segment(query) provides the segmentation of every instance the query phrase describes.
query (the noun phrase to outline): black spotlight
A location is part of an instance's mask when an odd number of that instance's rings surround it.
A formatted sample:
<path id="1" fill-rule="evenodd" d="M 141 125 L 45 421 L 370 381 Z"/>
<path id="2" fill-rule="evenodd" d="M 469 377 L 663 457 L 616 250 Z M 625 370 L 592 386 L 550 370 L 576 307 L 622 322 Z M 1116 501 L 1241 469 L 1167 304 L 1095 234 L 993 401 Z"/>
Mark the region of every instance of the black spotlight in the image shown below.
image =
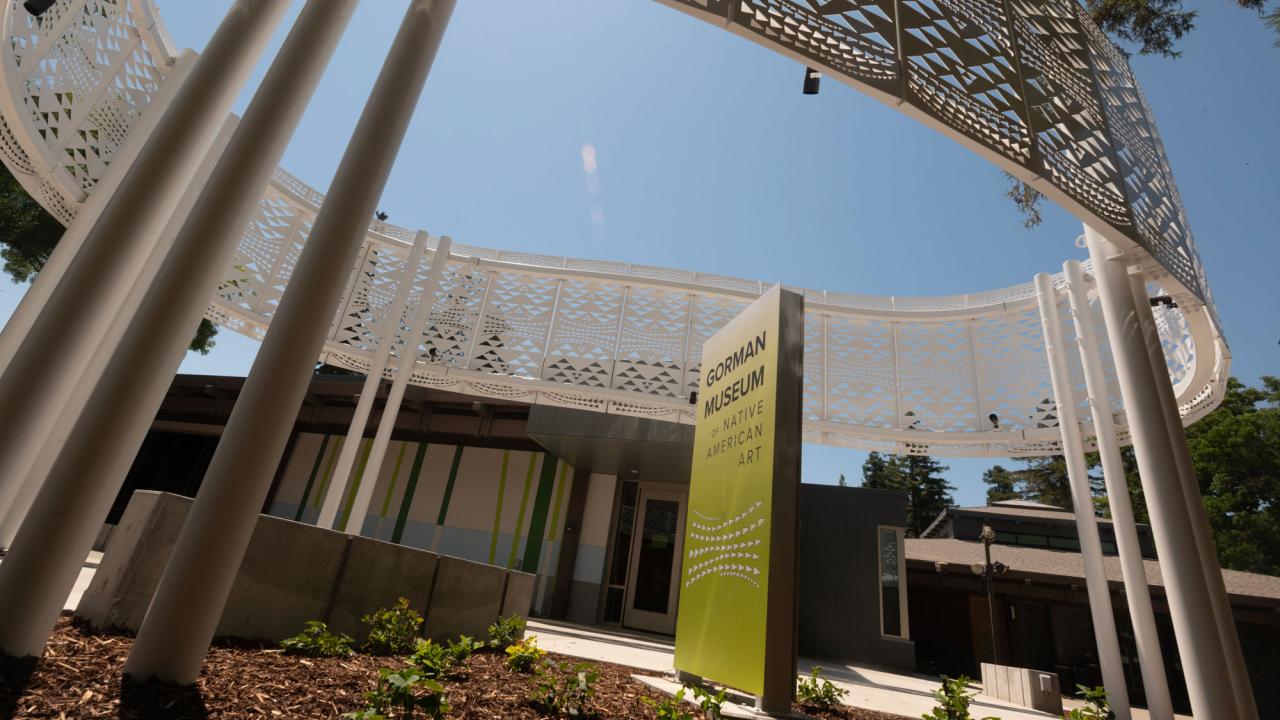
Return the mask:
<path id="1" fill-rule="evenodd" d="M 994 429 L 999 429 L 999 419 L 996 413 L 990 413 L 988 418 L 992 425 Z"/>
<path id="2" fill-rule="evenodd" d="M 26 10 L 33 16 L 39 17 L 52 7 L 56 2 L 56 0 L 26 0 L 23 5 Z"/>
<path id="3" fill-rule="evenodd" d="M 805 72 L 805 77 L 803 85 L 803 94 L 808 95 L 815 95 L 819 93 L 821 73 L 811 68 L 806 67 Z"/>

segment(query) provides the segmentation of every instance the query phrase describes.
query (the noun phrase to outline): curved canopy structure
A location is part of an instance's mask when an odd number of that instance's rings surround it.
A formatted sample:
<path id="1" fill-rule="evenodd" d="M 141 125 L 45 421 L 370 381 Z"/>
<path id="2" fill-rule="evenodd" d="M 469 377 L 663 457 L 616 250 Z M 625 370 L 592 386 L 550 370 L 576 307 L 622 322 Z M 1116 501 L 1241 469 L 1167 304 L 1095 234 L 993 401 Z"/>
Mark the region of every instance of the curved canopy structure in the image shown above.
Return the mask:
<path id="1" fill-rule="evenodd" d="M 1123 57 L 1068 0 L 834 0 L 661 0 L 825 72 L 946 133 L 1040 190 L 1115 241 L 1130 240 L 1134 260 L 1176 305 L 1156 311 L 1184 423 L 1214 408 L 1222 395 L 1229 361 L 1194 244 L 1148 109 Z M 692 422 L 689 392 L 697 387 L 702 342 L 767 287 L 764 282 L 647 266 L 516 253 L 455 244 L 443 283 L 430 305 L 431 323 L 412 382 L 472 395 Z M 884 298 L 806 289 L 805 430 L 808 441 L 892 452 L 999 456 L 1051 454 L 1061 447 L 1035 289 L 1030 284 L 954 297 Z M 176 56 L 149 0 L 64 0 L 38 20 L 6 0 L 0 27 L 11 40 L 0 54 L 0 157 L 28 190 L 57 218 L 68 223 L 104 174 L 113 154 L 163 82 Z M 207 314 L 225 327 L 256 337 L 265 333 L 324 196 L 280 169 L 276 174 Z M 385 315 L 408 260 L 413 231 L 374 222 L 324 349 L 327 362 L 359 370 L 369 368 L 372 346 L 409 323 Z M 411 276 L 420 287 L 427 273 L 419 267 Z"/>

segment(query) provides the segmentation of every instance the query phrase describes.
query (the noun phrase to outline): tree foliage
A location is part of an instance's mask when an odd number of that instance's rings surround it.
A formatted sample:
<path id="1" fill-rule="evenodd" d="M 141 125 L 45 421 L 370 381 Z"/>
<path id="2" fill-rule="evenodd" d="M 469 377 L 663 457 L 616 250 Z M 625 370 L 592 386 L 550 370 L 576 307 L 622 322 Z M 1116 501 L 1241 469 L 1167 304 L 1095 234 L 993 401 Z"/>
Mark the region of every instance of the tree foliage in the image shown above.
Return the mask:
<path id="1" fill-rule="evenodd" d="M 983 473 L 982 480 L 987 486 L 988 503 L 1014 499 L 1027 500 L 1068 509 L 1073 507 L 1070 482 L 1065 459 L 1062 455 L 1016 459 L 1025 467 L 1013 470 L 997 465 Z M 1091 493 L 1096 498 L 1104 493 L 1101 477 L 1090 474 L 1089 478 Z M 1097 466 L 1099 461 L 1096 455 L 1088 455 L 1085 464 L 1091 469 Z"/>
<path id="2" fill-rule="evenodd" d="M 1262 376 L 1262 388 L 1247 387 L 1234 378 L 1229 379 L 1225 401 L 1210 414 L 1187 429 L 1187 438 L 1221 564 L 1228 568 L 1280 576 L 1280 377 Z"/>
<path id="3" fill-rule="evenodd" d="M 902 490 L 908 494 L 908 516 L 907 535 L 918 538 L 940 513 L 956 505 L 951 492 L 956 489 L 942 475 L 948 468 L 929 456 L 905 455 L 885 455 L 872 451 L 863 465 L 863 487 Z"/>
<path id="4" fill-rule="evenodd" d="M 15 284 L 31 281 L 48 260 L 64 232 L 64 227 L 27 194 L 25 190 L 7 169 L 0 163 L 0 258 L 3 262 L 3 270 Z M 215 345 L 214 338 L 218 330 L 209 320 L 202 319 L 188 349 L 206 355 Z"/>

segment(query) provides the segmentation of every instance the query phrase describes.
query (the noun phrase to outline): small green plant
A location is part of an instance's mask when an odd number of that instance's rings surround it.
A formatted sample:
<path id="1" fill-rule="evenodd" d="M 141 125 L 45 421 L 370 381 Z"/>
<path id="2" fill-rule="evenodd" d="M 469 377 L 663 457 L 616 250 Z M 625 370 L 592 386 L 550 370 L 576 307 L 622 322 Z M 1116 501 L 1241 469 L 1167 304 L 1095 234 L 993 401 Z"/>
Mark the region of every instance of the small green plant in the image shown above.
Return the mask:
<path id="1" fill-rule="evenodd" d="M 344 634 L 331 632 L 323 622 L 314 620 L 305 622 L 305 630 L 280 642 L 280 646 L 287 654 L 314 657 L 347 657 L 355 653 L 352 647 L 353 638 Z"/>
<path id="2" fill-rule="evenodd" d="M 977 693 L 969 692 L 968 687 L 971 679 L 963 675 L 953 679 L 944 675 L 939 689 L 934 691 L 933 695 L 939 704 L 928 714 L 922 716 L 922 720 L 973 720 L 969 708 L 972 698 Z M 996 718 L 988 717 L 981 720 L 999 720 Z"/>
<path id="3" fill-rule="evenodd" d="M 578 664 L 566 669 L 560 664 L 548 659 L 538 672 L 538 682 L 534 691 L 531 703 L 544 713 L 575 718 L 588 718 L 595 717 L 597 713 L 593 706 L 594 700 L 594 685 L 600 676 L 595 668 L 587 664 Z"/>
<path id="4" fill-rule="evenodd" d="M 455 663 L 448 650 L 445 646 L 434 643 L 430 640 L 418 640 L 414 653 L 410 657 L 410 663 L 422 673 L 426 678 L 437 678 L 445 676 L 453 667 Z"/>
<path id="5" fill-rule="evenodd" d="M 1072 710 L 1067 715 L 1068 720 L 1115 720 L 1116 714 L 1110 710 L 1105 688 L 1100 686 L 1092 688 L 1082 685 L 1078 685 L 1079 695 L 1086 703 L 1086 707 Z"/>
<path id="6" fill-rule="evenodd" d="M 489 645 L 492 649 L 503 650 L 517 642 L 523 636 L 525 621 L 517 615 L 503 617 L 499 617 L 497 621 L 488 627 Z"/>
<path id="7" fill-rule="evenodd" d="M 401 597 L 393 608 L 382 608 L 362 618 L 362 621 L 370 627 L 364 648 L 372 654 L 391 655 L 403 655 L 414 651 L 418 636 L 418 632 L 424 620 L 420 614 L 409 607 L 409 599 Z"/>
<path id="8" fill-rule="evenodd" d="M 506 647 L 505 652 L 507 656 L 507 666 L 515 671 L 523 673 L 532 673 L 547 652 L 537 647 L 536 636 L 530 636 Z"/>
<path id="9" fill-rule="evenodd" d="M 462 665 L 469 659 L 472 653 L 484 647 L 484 644 L 467 635 L 462 635 L 455 641 L 448 641 L 446 648 L 449 655 L 455 665 Z"/>
<path id="10" fill-rule="evenodd" d="M 814 709 L 829 709 L 837 707 L 848 692 L 838 688 L 832 683 L 823 677 L 821 668 L 813 667 L 809 678 L 800 679 L 797 687 L 796 702 L 803 707 Z"/>
<path id="11" fill-rule="evenodd" d="M 726 697 L 726 692 L 723 688 L 717 693 L 713 695 L 708 691 L 700 687 L 694 686 L 692 690 L 695 699 L 707 720 L 722 720 L 722 707 Z"/>
<path id="12" fill-rule="evenodd" d="M 683 709 L 683 705 L 686 691 L 683 686 L 674 696 L 659 702 L 647 697 L 641 697 L 642 701 L 653 708 L 656 720 L 693 720 L 693 715 Z"/>
<path id="13" fill-rule="evenodd" d="M 399 670 L 384 668 L 379 671 L 379 680 L 376 689 L 364 694 L 367 705 L 365 709 L 342 715 L 346 720 L 389 720 L 393 718 L 411 719 L 415 717 L 420 709 L 425 717 L 435 719 L 441 718 L 451 709 L 444 695 L 443 686 L 433 680 L 423 677 L 416 668 L 409 667 Z"/>

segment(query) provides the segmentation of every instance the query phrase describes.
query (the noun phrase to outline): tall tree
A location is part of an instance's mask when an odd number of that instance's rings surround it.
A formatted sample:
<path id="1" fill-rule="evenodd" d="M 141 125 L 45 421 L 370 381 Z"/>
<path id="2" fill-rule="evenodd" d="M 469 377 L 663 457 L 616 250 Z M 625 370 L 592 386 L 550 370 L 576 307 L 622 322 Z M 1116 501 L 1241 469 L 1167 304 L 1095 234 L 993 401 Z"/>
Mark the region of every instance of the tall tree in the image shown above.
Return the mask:
<path id="1" fill-rule="evenodd" d="M 1006 500 L 1021 499 L 1022 495 L 1019 487 L 1020 477 L 1016 471 L 1011 471 L 1000 465 L 996 465 L 983 473 L 982 480 L 988 487 L 986 495 L 988 504 Z"/>
<path id="2" fill-rule="evenodd" d="M 1224 567 L 1280 576 L 1280 377 L 1262 376 L 1262 388 L 1247 387 L 1234 378 L 1229 379 L 1226 399 L 1217 409 L 1187 429 L 1186 435 L 1220 559 Z"/>
<path id="3" fill-rule="evenodd" d="M 15 284 L 32 280 L 48 260 L 64 232 L 63 226 L 30 197 L 5 166 L 0 163 L 0 258 L 3 262 L 3 270 Z M 190 350 L 206 355 L 216 345 L 213 339 L 217 332 L 217 326 L 203 318 L 190 344 Z"/>
<path id="4" fill-rule="evenodd" d="M 901 490 L 907 492 L 908 502 L 907 535 L 918 538 L 940 513 L 956 505 L 951 492 L 955 489 L 942 475 L 948 468 L 929 456 L 909 455 L 905 456 L 887 455 L 872 451 L 863 465 L 863 487 Z"/>

